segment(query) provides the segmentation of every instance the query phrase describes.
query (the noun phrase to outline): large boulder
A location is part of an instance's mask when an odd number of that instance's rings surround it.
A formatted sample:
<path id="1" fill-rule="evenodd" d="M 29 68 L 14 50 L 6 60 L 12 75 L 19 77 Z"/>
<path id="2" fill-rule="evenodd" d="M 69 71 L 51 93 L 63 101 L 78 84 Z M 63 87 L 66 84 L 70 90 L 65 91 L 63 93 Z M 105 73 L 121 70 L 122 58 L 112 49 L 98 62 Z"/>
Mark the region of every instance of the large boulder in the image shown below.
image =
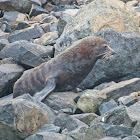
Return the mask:
<path id="1" fill-rule="evenodd" d="M 55 116 L 49 107 L 48 107 L 42 103 L 37 101 L 32 97 L 28 94 L 26 94 L 24 95 L 19 97 L 11 100 L 4 101 L 0 101 L 0 139 L 15 140 L 22 140 L 24 139 L 36 131 L 45 124 L 52 123 Z"/>
<path id="2" fill-rule="evenodd" d="M 33 3 L 34 4 L 41 5 L 41 4 L 40 0 L 1 0 L 0 3 L 0 9 L 2 9 L 6 11 L 18 11 L 24 13 L 29 13 L 30 9 Z"/>
<path id="3" fill-rule="evenodd" d="M 63 32 L 60 38 L 57 42 L 56 47 L 56 54 L 57 54 L 69 47 L 73 42 L 79 39 L 97 32 L 104 29 L 110 29 L 108 28 L 114 29 L 118 31 L 133 31 L 137 33 L 139 33 L 139 22 L 137 17 L 135 13 L 122 2 L 118 0 L 94 0 L 94 1 L 85 6 L 79 10 L 79 11 L 68 23 L 65 27 Z"/>
<path id="4" fill-rule="evenodd" d="M 140 58 L 139 60 L 140 52 L 140 35 L 137 34 L 133 32 L 118 32 L 110 29 L 106 29 L 108 30 L 101 31 L 96 34 L 98 36 L 105 38 L 105 39 L 109 45 L 109 46 L 115 50 L 116 54 L 112 56 L 109 60 L 98 60 L 90 73 L 80 86 L 80 88 L 88 88 L 93 87 L 99 84 L 107 81 L 111 81 L 115 79 L 118 79 L 125 76 L 136 72 L 139 70 L 140 70 Z"/>

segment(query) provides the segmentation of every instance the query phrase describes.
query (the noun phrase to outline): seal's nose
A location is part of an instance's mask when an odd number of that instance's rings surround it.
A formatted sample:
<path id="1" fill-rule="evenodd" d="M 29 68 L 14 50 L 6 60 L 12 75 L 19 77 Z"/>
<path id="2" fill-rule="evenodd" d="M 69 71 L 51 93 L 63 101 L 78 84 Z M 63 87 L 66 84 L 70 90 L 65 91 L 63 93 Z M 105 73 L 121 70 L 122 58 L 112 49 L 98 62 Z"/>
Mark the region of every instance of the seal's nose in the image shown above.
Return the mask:
<path id="1" fill-rule="evenodd" d="M 109 52 L 111 55 L 117 54 L 116 53 L 113 49 L 108 46 Z"/>

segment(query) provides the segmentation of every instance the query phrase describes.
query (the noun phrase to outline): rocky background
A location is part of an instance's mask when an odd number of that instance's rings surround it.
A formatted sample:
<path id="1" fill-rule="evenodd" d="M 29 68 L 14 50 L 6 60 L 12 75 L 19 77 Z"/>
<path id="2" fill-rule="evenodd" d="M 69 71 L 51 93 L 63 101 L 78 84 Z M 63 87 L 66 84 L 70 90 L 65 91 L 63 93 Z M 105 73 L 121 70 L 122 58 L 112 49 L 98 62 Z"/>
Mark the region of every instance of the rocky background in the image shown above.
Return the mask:
<path id="1" fill-rule="evenodd" d="M 140 35 L 139 31 L 140 21 L 140 0 L 81 0 L 0 0 L 0 86 L 0 140 L 86 140 L 139 140 L 140 136 Z M 108 60 L 99 60 L 96 64 L 91 72 L 83 82 L 78 87 L 84 91 L 78 93 L 70 92 L 52 93 L 42 102 L 37 101 L 28 94 L 12 99 L 11 93 L 15 81 L 21 76 L 24 71 L 35 67 L 46 61 L 46 62 L 66 49 L 76 41 L 90 35 L 94 35 L 102 37 L 106 40 L 110 47 L 117 53 Z"/>

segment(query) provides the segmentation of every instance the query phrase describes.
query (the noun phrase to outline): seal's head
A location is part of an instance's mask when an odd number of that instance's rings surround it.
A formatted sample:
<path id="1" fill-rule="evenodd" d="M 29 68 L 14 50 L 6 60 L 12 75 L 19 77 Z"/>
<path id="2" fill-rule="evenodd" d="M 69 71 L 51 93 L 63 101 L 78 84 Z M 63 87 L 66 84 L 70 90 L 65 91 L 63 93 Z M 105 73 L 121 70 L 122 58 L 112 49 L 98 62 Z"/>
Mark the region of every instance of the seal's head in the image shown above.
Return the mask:
<path id="1" fill-rule="evenodd" d="M 92 54 L 95 58 L 95 55 L 97 59 L 108 59 L 110 56 L 115 54 L 115 51 L 108 46 L 107 42 L 103 39 L 99 37 L 94 37 L 96 38 L 90 38 L 90 44 L 94 47 L 92 49 L 94 50 L 92 52 L 94 53 Z"/>

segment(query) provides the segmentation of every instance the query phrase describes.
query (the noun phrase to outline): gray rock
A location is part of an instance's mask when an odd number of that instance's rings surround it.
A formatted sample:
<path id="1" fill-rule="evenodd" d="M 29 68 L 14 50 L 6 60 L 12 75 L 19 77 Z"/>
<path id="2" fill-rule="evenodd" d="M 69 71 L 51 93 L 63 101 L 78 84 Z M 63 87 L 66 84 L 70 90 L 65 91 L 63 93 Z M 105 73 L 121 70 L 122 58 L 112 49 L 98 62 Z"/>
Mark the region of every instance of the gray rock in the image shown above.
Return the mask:
<path id="1" fill-rule="evenodd" d="M 66 127 L 68 131 L 71 131 L 76 129 L 77 127 L 82 126 L 87 126 L 87 125 L 74 117 L 63 113 L 60 113 L 56 118 L 54 122 L 54 125 L 59 126 L 63 131 Z"/>
<path id="2" fill-rule="evenodd" d="M 0 29 L 0 39 L 8 39 L 9 35 L 9 33 L 2 32 Z"/>
<path id="3" fill-rule="evenodd" d="M 58 22 L 57 18 L 51 15 L 47 17 L 45 17 L 45 18 L 41 20 L 41 22 L 46 23 L 57 23 Z"/>
<path id="4" fill-rule="evenodd" d="M 117 107 L 117 103 L 112 99 L 108 102 L 104 102 L 104 103 L 100 105 L 99 110 L 99 111 L 101 115 L 107 112 L 116 107 Z"/>
<path id="5" fill-rule="evenodd" d="M 137 122 L 137 123 L 134 128 L 133 133 L 133 135 L 135 135 L 140 138 L 140 122 Z"/>
<path id="6" fill-rule="evenodd" d="M 94 113 L 87 113 L 83 114 L 76 114 L 71 116 L 76 117 L 74 118 L 78 119 L 88 125 L 89 125 L 91 121 L 98 117 L 98 115 Z"/>
<path id="7" fill-rule="evenodd" d="M 127 137 L 122 140 L 140 140 L 137 136 L 132 135 L 132 136 Z"/>
<path id="8" fill-rule="evenodd" d="M 129 1 L 132 1 L 130 0 L 120 0 L 126 3 Z"/>
<path id="9" fill-rule="evenodd" d="M 10 34 L 8 39 L 10 43 L 13 42 L 20 40 L 27 40 L 34 39 L 38 38 L 42 36 L 44 32 L 42 28 L 38 26 L 33 26 L 35 27 L 29 27 L 29 28 L 17 31 L 15 31 Z"/>
<path id="10" fill-rule="evenodd" d="M 122 140 L 119 138 L 110 137 L 106 137 L 101 139 L 99 140 Z"/>
<path id="11" fill-rule="evenodd" d="M 135 125 L 139 120 L 140 122 L 140 101 L 126 108 L 127 114 L 127 116 L 125 118 L 125 125 L 128 126 L 135 126 Z"/>
<path id="12" fill-rule="evenodd" d="M 49 12 L 45 9 L 37 5 L 33 4 L 32 5 L 29 15 L 30 17 L 40 15 L 38 14 L 47 13 Z"/>
<path id="13" fill-rule="evenodd" d="M 66 135 L 61 134 L 52 132 L 44 132 L 46 133 L 41 134 L 43 133 L 39 133 L 34 136 L 35 135 L 32 135 L 24 140 L 74 140 L 74 139 Z"/>
<path id="14" fill-rule="evenodd" d="M 46 106 L 40 102 L 40 103 L 34 99 L 28 94 L 28 95 L 21 96 L 18 98 L 10 100 L 4 101 L 0 101 L 0 139 L 15 140 L 15 139 L 18 140 L 24 139 L 36 131 L 42 126 L 45 124 L 51 123 L 51 121 L 54 115 L 52 111 Z"/>
<path id="15" fill-rule="evenodd" d="M 64 28 L 69 21 L 71 20 L 74 15 L 76 15 L 79 10 L 80 9 L 67 9 L 69 10 L 65 10 L 61 15 L 58 22 L 58 31 L 59 37 L 61 35 L 64 29 Z"/>
<path id="16" fill-rule="evenodd" d="M 22 53 L 20 52 L 19 51 L 17 54 L 17 52 L 19 48 L 20 50 L 20 47 L 24 47 L 24 48 L 37 56 L 46 59 L 44 58 L 52 57 L 53 54 L 54 56 L 53 51 L 54 51 L 52 46 L 45 46 L 33 43 L 31 43 L 27 41 L 17 41 L 12 43 L 11 43 L 4 48 L 0 53 L 0 58 L 2 59 L 6 57 L 7 59 L 7 57 L 11 57 L 15 58 L 19 56 L 19 54 L 18 53 Z"/>
<path id="17" fill-rule="evenodd" d="M 2 62 L 7 60 L 2 60 L 0 64 L 0 97 L 5 96 L 3 95 L 7 95 L 11 93 L 12 93 L 12 88 L 14 83 L 22 74 L 24 70 L 24 68 L 11 61 L 7 63 L 6 62 L 4 63 Z"/>
<path id="18" fill-rule="evenodd" d="M 67 9 L 75 9 L 75 6 L 71 5 L 57 5 L 59 6 L 55 6 L 52 11 L 56 12 L 65 11 Z"/>
<path id="19" fill-rule="evenodd" d="M 74 98 L 78 95 L 73 92 L 53 92 L 55 93 L 51 93 L 47 98 L 43 100 L 43 104 L 44 102 L 45 104 L 53 109 L 58 111 L 62 109 L 71 109 L 73 111 L 76 107 L 76 106 L 73 100 L 74 100 Z"/>
<path id="20" fill-rule="evenodd" d="M 3 21 L 5 22 L 2 22 L 1 29 L 3 32 L 11 32 L 12 31 L 10 26 L 8 22 L 7 21 Z"/>
<path id="21" fill-rule="evenodd" d="M 32 53 L 28 48 L 28 50 L 24 47 L 21 45 L 20 47 L 18 42 L 17 45 L 16 43 L 13 44 L 11 44 L 9 45 L 13 47 L 6 47 L 0 52 L 0 57 L 1 59 L 11 57 L 17 62 L 20 64 L 21 64 L 27 67 L 35 67 L 43 63 L 44 62 L 46 61 L 39 56 L 33 53 L 34 50 L 35 52 L 35 48 L 33 51 L 32 49 Z M 14 48 L 13 46 L 15 44 Z"/>
<path id="22" fill-rule="evenodd" d="M 89 136 L 88 140 L 94 139 L 97 140 L 108 136 L 110 137 L 125 138 L 123 137 L 131 136 L 132 134 L 132 128 L 128 127 L 115 125 L 111 125 L 100 123 L 97 124 L 92 126 L 87 130 L 86 135 Z"/>
<path id="23" fill-rule="evenodd" d="M 19 30 L 24 29 L 30 27 L 30 24 L 29 23 L 24 21 L 20 21 L 16 27 L 15 30 Z"/>
<path id="24" fill-rule="evenodd" d="M 74 0 L 52 0 L 52 2 L 56 5 L 65 5 L 69 4 Z"/>
<path id="25" fill-rule="evenodd" d="M 21 0 L 23 1 L 19 0 L 4 0 L 0 1 L 0 9 L 2 9 L 6 11 L 18 11 L 24 13 L 29 13 L 32 3 L 33 4 L 41 5 L 41 4 L 40 0 Z"/>
<path id="26" fill-rule="evenodd" d="M 136 34 L 132 32 L 118 32 L 113 30 L 107 29 L 109 30 L 100 31 L 100 32 L 95 35 L 97 35 L 101 37 L 105 38 L 105 39 L 109 45 L 109 46 L 115 50 L 116 54 L 109 59 L 108 61 L 100 60 L 96 63 L 92 71 L 91 72 L 83 82 L 80 87 L 84 87 L 87 88 L 95 86 L 97 84 L 103 83 L 103 82 L 107 81 L 111 81 L 120 77 L 123 77 L 130 74 L 137 72 L 140 68 L 139 63 L 140 65 L 139 55 L 140 57 L 140 46 L 139 48 L 140 40 L 140 35 Z M 132 59 L 130 58 L 133 57 Z M 130 55 L 131 53 L 131 57 Z"/>
<path id="27" fill-rule="evenodd" d="M 0 51 L 7 45 L 9 44 L 9 41 L 5 39 L 0 39 Z"/>

